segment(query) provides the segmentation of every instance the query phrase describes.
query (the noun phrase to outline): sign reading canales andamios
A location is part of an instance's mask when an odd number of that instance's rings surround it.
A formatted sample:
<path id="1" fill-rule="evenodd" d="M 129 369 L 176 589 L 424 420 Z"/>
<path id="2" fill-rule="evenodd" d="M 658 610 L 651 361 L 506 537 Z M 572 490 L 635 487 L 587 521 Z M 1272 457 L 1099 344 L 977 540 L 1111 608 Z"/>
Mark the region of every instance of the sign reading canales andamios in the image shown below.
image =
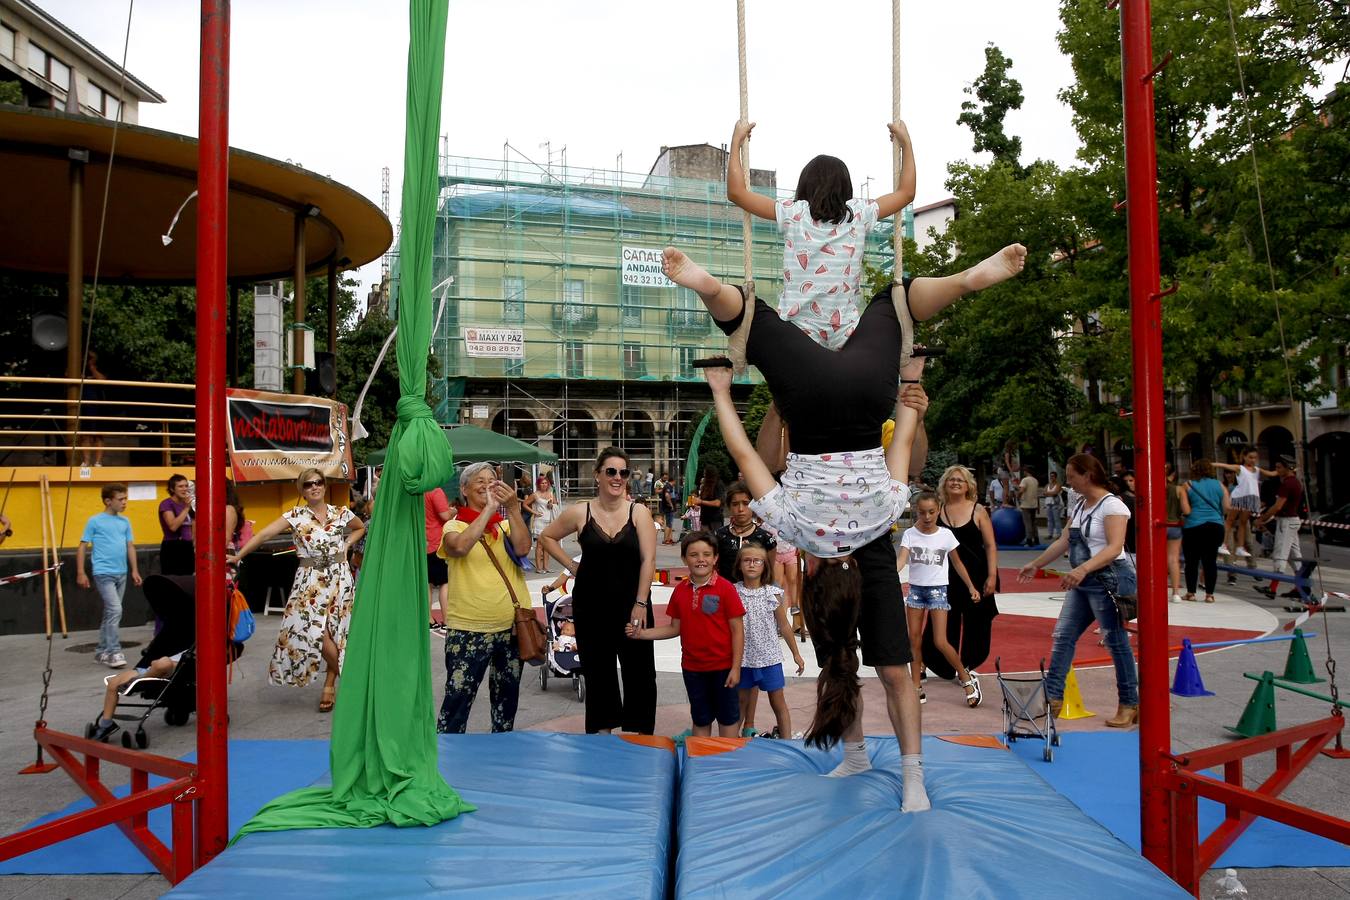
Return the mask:
<path id="1" fill-rule="evenodd" d="M 623 246 L 621 250 L 621 281 L 622 285 L 645 287 L 676 287 L 662 272 L 661 249 Z"/>
<path id="2" fill-rule="evenodd" d="M 227 412 L 229 424 L 229 450 L 234 479 L 237 483 L 295 479 L 305 469 L 316 468 L 329 478 L 349 481 L 354 471 L 348 432 L 346 404 L 315 397 L 238 389 L 227 389 Z"/>
<path id="3" fill-rule="evenodd" d="M 471 357 L 523 359 L 524 355 L 524 331 L 520 329 L 493 327 L 480 327 L 466 326 L 463 330 L 466 355 Z"/>

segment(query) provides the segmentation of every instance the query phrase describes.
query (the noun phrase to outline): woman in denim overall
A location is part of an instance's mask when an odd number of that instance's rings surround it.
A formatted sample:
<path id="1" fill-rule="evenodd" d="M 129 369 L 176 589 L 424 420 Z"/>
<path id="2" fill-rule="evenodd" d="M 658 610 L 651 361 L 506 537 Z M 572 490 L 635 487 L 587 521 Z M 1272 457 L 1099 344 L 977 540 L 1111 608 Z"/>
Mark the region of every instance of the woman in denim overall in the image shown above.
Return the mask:
<path id="1" fill-rule="evenodd" d="M 1061 557 L 1067 548 L 1072 569 L 1061 578 L 1062 586 L 1068 591 L 1052 636 L 1051 663 L 1046 675 L 1046 688 L 1053 713 L 1058 714 L 1078 639 L 1096 619 L 1115 666 L 1119 705 L 1116 715 L 1105 723 L 1112 727 L 1126 727 L 1138 721 L 1138 678 L 1128 634 L 1119 618 L 1113 596 L 1133 594 L 1136 590 L 1136 573 L 1123 552 L 1129 509 L 1106 488 L 1106 473 L 1100 461 L 1085 453 L 1071 457 L 1066 466 L 1067 485 L 1080 495 L 1071 512 L 1068 528 L 1039 556 L 1020 570 L 1019 581 L 1029 581 L 1041 566 Z"/>

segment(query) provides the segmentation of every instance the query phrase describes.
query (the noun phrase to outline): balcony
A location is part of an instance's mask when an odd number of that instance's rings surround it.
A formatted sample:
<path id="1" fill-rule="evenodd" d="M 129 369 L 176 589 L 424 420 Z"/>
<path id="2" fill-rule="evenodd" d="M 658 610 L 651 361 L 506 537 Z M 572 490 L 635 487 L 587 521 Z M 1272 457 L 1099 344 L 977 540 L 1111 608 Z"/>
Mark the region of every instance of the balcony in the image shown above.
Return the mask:
<path id="1" fill-rule="evenodd" d="M 623 379 L 637 379 L 646 377 L 649 373 L 648 367 L 645 360 L 637 359 L 639 360 L 624 360 L 622 367 Z"/>
<path id="2" fill-rule="evenodd" d="M 595 306 L 582 303 L 556 303 L 551 306 L 552 325 L 556 329 L 595 329 L 598 324 L 598 311 Z"/>
<path id="3" fill-rule="evenodd" d="M 673 335 L 690 335 L 705 334 L 709 331 L 711 319 L 707 312 L 702 309 L 673 309 L 666 312 L 668 328 Z"/>

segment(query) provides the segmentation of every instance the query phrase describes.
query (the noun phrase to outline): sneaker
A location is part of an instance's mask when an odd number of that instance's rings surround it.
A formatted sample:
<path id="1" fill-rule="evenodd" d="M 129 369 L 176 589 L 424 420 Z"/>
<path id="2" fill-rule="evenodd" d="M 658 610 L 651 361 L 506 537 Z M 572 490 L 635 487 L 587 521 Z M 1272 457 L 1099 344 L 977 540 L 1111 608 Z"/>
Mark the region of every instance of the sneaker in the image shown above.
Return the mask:
<path id="1" fill-rule="evenodd" d="M 760 731 L 752 727 L 747 727 L 742 729 L 741 734 L 741 738 L 753 738 L 757 736 L 763 736 Z"/>
<path id="2" fill-rule="evenodd" d="M 1301 600 L 1303 595 L 1296 589 L 1291 589 L 1278 595 L 1282 598 L 1296 599 Z"/>
<path id="3" fill-rule="evenodd" d="M 94 662 L 101 664 L 105 662 L 109 654 L 105 651 L 97 651 L 94 655 Z"/>
<path id="4" fill-rule="evenodd" d="M 1239 547 L 1236 551 L 1236 556 L 1239 558 L 1249 559 L 1252 558 L 1252 554 L 1244 547 Z"/>
<path id="5" fill-rule="evenodd" d="M 122 668 L 127 665 L 127 661 L 123 653 L 119 651 L 114 651 L 106 654 L 102 662 L 107 666 L 111 668 Z"/>
<path id="6" fill-rule="evenodd" d="M 762 732 L 757 735 L 759 738 L 766 739 L 780 739 L 781 735 L 778 727 L 776 725 L 773 729 L 767 732 Z"/>
<path id="7" fill-rule="evenodd" d="M 1257 585 L 1253 587 L 1257 592 L 1271 599 L 1276 599 L 1276 592 L 1268 586 L 1264 585 Z"/>
<path id="8" fill-rule="evenodd" d="M 1222 556 L 1226 558 L 1231 557 L 1232 553 L 1227 546 L 1221 545 L 1218 551 L 1218 555 Z"/>
<path id="9" fill-rule="evenodd" d="M 107 743 L 111 737 L 120 730 L 120 726 L 116 721 L 108 720 L 105 725 L 98 722 L 93 723 L 89 735 L 89 739 L 100 742 Z"/>
<path id="10" fill-rule="evenodd" d="M 927 700 L 926 694 L 923 690 L 919 690 L 919 701 L 921 705 L 926 704 Z"/>
<path id="11" fill-rule="evenodd" d="M 430 630 L 432 634 L 439 638 L 444 639 L 448 636 L 448 630 L 446 626 L 432 623 Z"/>
<path id="12" fill-rule="evenodd" d="M 1182 601 L 1182 597 L 1176 593 L 1170 594 L 1170 603 L 1179 603 Z"/>

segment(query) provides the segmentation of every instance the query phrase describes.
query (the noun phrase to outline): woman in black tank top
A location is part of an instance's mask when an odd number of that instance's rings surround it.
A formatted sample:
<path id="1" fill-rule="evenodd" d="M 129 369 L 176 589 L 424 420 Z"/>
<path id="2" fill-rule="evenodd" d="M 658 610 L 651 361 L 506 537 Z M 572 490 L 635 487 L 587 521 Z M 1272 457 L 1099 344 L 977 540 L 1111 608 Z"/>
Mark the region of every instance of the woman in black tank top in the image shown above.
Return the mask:
<path id="1" fill-rule="evenodd" d="M 607 732 L 616 729 L 650 735 L 655 729 L 656 689 L 653 642 L 627 639 L 624 627 L 638 619 L 647 627 L 655 626 L 648 596 L 653 574 L 656 534 L 649 510 L 643 504 L 627 503 L 626 517 L 611 535 L 592 510 L 592 506 L 607 515 L 622 509 L 628 473 L 627 457 L 617 448 L 607 448 L 600 453 L 596 471 L 599 498 L 570 506 L 539 537 L 548 553 L 577 574 L 572 593 L 578 657 L 585 680 L 585 726 L 587 733 Z M 582 551 L 579 566 L 564 551 L 558 541 L 575 532 Z M 622 692 L 616 662 L 622 671 Z"/>
<path id="2" fill-rule="evenodd" d="M 947 617 L 947 638 L 952 647 L 957 648 L 963 665 L 969 670 L 983 664 L 989 656 L 993 620 L 998 613 L 994 594 L 998 589 L 997 557 L 990 520 L 986 512 L 974 501 L 977 494 L 973 476 L 965 467 L 953 466 L 946 470 L 939 482 L 940 495 L 944 501 L 939 523 L 953 531 L 959 542 L 958 554 L 975 585 L 981 588 L 982 597 L 976 602 L 960 579 L 953 578 L 948 587 L 948 600 L 952 608 Z M 941 679 L 955 678 L 956 672 L 934 645 L 930 626 L 923 635 L 923 664 Z M 989 560 L 992 552 L 994 560 L 992 571 Z"/>

